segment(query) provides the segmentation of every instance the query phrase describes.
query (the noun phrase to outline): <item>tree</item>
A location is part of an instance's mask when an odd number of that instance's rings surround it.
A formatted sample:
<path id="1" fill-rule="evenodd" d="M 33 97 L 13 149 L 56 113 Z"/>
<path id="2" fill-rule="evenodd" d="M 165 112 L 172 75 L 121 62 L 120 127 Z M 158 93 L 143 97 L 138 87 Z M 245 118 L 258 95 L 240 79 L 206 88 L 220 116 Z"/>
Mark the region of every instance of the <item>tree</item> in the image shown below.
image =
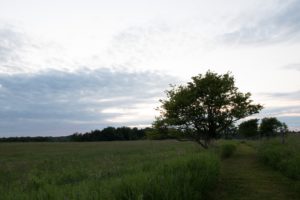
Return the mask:
<path id="1" fill-rule="evenodd" d="M 238 129 L 233 122 L 231 125 L 227 127 L 223 130 L 221 131 L 217 134 L 217 138 L 220 138 L 231 139 L 237 136 L 238 130 Z"/>
<path id="2" fill-rule="evenodd" d="M 184 136 L 193 140 L 200 144 L 202 147 L 207 148 L 212 138 L 216 138 L 217 134 L 221 133 L 229 127 L 235 122 L 243 118 L 259 112 L 263 107 L 259 104 L 252 104 L 252 100 L 250 100 L 251 94 L 239 92 L 237 87 L 235 87 L 235 81 L 230 72 L 222 75 L 209 71 L 208 71 L 203 75 L 199 74 L 198 76 L 192 77 L 192 81 L 187 83 L 187 85 L 173 86 L 170 90 L 166 91 L 167 99 L 165 100 L 160 100 L 162 105 L 158 109 L 160 112 L 160 116 L 155 119 L 165 126 L 166 126 L 178 129 Z"/>
<path id="3" fill-rule="evenodd" d="M 286 124 L 281 122 L 276 118 L 275 117 L 271 117 L 269 118 L 263 118 L 260 125 L 260 132 L 262 136 L 268 136 L 266 137 L 274 136 L 279 133 L 285 134 L 288 130 L 288 128 Z"/>
<path id="4" fill-rule="evenodd" d="M 253 137 L 258 135 L 258 119 L 252 119 L 245 121 L 240 124 L 238 130 L 239 134 L 243 135 L 245 137 Z"/>

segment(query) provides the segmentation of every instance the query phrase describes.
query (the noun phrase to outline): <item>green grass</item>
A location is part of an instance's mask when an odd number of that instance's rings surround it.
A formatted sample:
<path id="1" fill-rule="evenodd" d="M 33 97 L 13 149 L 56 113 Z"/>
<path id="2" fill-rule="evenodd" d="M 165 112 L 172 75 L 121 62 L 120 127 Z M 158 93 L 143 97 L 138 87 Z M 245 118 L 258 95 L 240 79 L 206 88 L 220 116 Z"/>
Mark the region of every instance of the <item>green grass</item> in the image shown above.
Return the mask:
<path id="1" fill-rule="evenodd" d="M 221 144 L 221 157 L 223 158 L 227 158 L 231 157 L 236 150 L 237 146 L 237 144 L 232 142 L 230 143 L 226 142 L 228 143 L 225 143 Z"/>
<path id="2" fill-rule="evenodd" d="M 286 199 L 293 200 L 300 199 L 300 181 L 289 178 L 273 168 L 261 161 L 261 155 L 276 155 L 274 160 L 278 161 L 277 152 L 281 152 L 280 161 L 288 158 L 289 168 L 291 162 L 298 163 L 294 169 L 299 169 L 298 161 L 294 161 L 299 157 L 299 138 L 289 138 L 286 145 L 281 145 L 276 139 L 265 142 L 251 141 L 220 140 L 213 142 L 210 150 L 204 150 L 194 142 L 159 141 L 101 142 L 79 143 L 0 143 L 0 199 L 24 200 L 47 199 L 102 199 L 117 200 L 122 199 L 143 200 L 218 199 L 228 200 L 241 199 L 269 199 L 278 200 Z M 269 148 L 273 151 L 263 151 Z M 222 156 L 227 158 L 221 160 Z"/>
<path id="3" fill-rule="evenodd" d="M 202 153 L 200 154 L 195 154 L 168 162 L 161 165 L 153 171 L 146 173 L 133 175 L 125 178 L 117 189 L 117 199 L 137 199 L 166 200 L 170 199 L 174 200 L 189 199 L 206 199 L 213 189 L 218 181 L 219 169 L 219 159 L 214 155 L 206 153 Z"/>
<path id="4" fill-rule="evenodd" d="M 216 190 L 214 198 L 216 200 L 222 199 L 223 200 L 255 200 L 259 199 L 280 200 L 296 200 L 300 199 L 300 186 L 299 181 L 295 181 L 285 176 L 260 162 L 257 157 L 257 150 L 251 146 L 247 145 L 248 141 L 245 143 L 240 143 L 237 147 L 236 153 L 231 156 L 230 158 L 222 160 L 221 167 L 220 181 Z"/>
<path id="5" fill-rule="evenodd" d="M 298 136 L 290 136 L 287 140 L 285 144 L 281 144 L 280 139 L 281 138 L 271 139 L 266 141 L 262 143 L 261 144 L 258 149 L 259 151 L 259 157 L 262 162 L 271 167 L 279 171 L 288 177 L 292 178 L 293 179 L 300 180 L 300 137 Z"/>
<path id="6" fill-rule="evenodd" d="M 208 152 L 203 152 L 197 144 L 190 142 L 162 141 L 135 141 L 131 142 L 104 142 L 82 143 L 0 143 L 0 189 L 1 199 L 26 199 L 30 200 L 39 199 L 171 199 L 186 199 L 199 199 L 207 196 L 207 191 L 216 183 L 218 172 L 218 158 Z M 161 195 L 162 190 L 166 193 Z"/>

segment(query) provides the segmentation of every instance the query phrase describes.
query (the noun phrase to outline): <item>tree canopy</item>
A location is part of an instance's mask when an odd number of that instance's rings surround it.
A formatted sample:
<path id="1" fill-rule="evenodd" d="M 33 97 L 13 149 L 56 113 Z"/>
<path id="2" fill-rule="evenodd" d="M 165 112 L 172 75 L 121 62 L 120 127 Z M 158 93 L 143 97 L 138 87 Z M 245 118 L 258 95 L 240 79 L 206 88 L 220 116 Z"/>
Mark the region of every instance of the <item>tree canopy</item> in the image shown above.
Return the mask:
<path id="1" fill-rule="evenodd" d="M 186 85 L 173 86 L 170 90 L 166 91 L 167 99 L 160 101 L 162 105 L 158 108 L 160 111 L 160 116 L 156 118 L 155 124 L 179 129 L 183 136 L 194 140 L 206 149 L 211 139 L 216 137 L 218 134 L 223 132 L 235 122 L 243 118 L 259 112 L 263 107 L 259 104 L 253 104 L 252 102 L 250 93 L 241 93 L 235 85 L 234 77 L 229 72 L 221 75 L 210 71 L 207 71 L 204 75 L 200 74 L 198 76 L 192 77 L 192 81 L 187 83 Z"/>
<path id="2" fill-rule="evenodd" d="M 243 135 L 245 137 L 254 137 L 258 135 L 258 121 L 260 120 L 256 119 L 251 119 L 246 121 L 245 121 L 240 124 L 239 125 L 238 130 L 239 134 Z"/>
<path id="3" fill-rule="evenodd" d="M 267 137 L 271 136 L 275 136 L 277 134 L 275 133 L 286 132 L 288 131 L 288 128 L 286 124 L 282 122 L 280 122 L 277 118 L 273 117 L 268 117 L 270 118 L 263 118 L 260 125 L 259 130 L 260 128 L 260 134 L 261 132 L 262 136 L 267 136 Z"/>

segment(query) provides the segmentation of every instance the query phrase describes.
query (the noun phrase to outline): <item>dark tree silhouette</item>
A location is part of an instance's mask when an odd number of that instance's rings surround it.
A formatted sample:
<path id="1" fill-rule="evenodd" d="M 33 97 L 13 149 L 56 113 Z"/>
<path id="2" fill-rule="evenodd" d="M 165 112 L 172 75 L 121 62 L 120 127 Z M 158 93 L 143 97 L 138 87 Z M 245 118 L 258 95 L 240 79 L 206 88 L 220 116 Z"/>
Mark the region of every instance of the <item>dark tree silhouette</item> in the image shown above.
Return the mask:
<path id="1" fill-rule="evenodd" d="M 288 130 L 288 128 L 286 124 L 281 122 L 276 118 L 275 117 L 272 117 L 268 118 L 263 118 L 260 125 L 259 129 L 262 136 L 270 137 L 271 136 L 275 136 L 280 133 L 285 134 Z"/>
<path id="2" fill-rule="evenodd" d="M 240 124 L 238 128 L 238 130 L 239 134 L 243 135 L 245 137 L 253 137 L 258 136 L 258 121 L 260 120 L 256 119 L 251 119 L 246 121 L 245 121 Z"/>

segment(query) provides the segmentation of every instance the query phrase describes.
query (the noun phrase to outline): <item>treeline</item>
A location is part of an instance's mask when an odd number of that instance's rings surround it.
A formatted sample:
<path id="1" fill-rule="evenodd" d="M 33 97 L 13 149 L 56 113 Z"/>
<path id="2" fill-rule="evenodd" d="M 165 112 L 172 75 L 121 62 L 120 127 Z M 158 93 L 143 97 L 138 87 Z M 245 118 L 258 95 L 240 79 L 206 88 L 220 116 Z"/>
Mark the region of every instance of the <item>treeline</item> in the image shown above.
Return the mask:
<path id="1" fill-rule="evenodd" d="M 137 140 L 146 139 L 146 131 L 151 128 L 149 128 L 139 129 L 135 127 L 136 128 L 124 127 L 115 128 L 113 127 L 108 127 L 101 130 L 94 130 L 90 132 L 82 133 L 74 133 L 74 134 L 70 136 L 70 140 L 73 141 L 112 141 L 119 140 L 117 141 L 130 140 Z"/>
<path id="2" fill-rule="evenodd" d="M 147 128 L 139 129 L 135 127 L 134 128 L 126 127 L 120 127 L 116 128 L 112 127 L 108 127 L 101 130 L 93 130 L 89 132 L 83 133 L 75 133 L 71 135 L 67 136 L 51 137 L 35 136 L 37 137 L 8 137 L 0 138 L 0 142 L 69 142 L 74 141 L 78 142 L 85 141 L 116 141 L 137 140 L 146 139 L 146 132 L 152 130 L 152 128 Z"/>
<path id="3" fill-rule="evenodd" d="M 0 142 L 61 142 L 70 141 L 70 136 L 66 136 L 52 137 L 45 137 L 41 136 L 31 137 L 28 136 L 24 137 L 6 137 L 0 138 Z"/>
<path id="4" fill-rule="evenodd" d="M 160 127 L 156 127 L 155 125 L 151 128 L 147 128 L 139 129 L 135 127 L 134 128 L 126 127 L 108 127 L 101 130 L 93 130 L 89 132 L 83 133 L 75 133 L 71 135 L 67 136 L 53 137 L 44 137 L 40 136 L 34 137 L 14 137 L 0 138 L 0 142 L 69 142 L 74 141 L 74 142 L 97 141 L 119 141 L 140 140 L 147 139 L 154 140 L 173 139 L 177 139 L 181 140 L 185 138 L 185 133 L 177 130 L 174 128 Z M 243 122 L 237 126 L 233 125 L 224 130 L 216 135 L 216 139 L 224 138 L 225 139 L 234 139 L 232 138 L 240 139 L 245 138 L 254 139 L 258 139 L 263 137 L 267 137 L 278 136 L 284 134 L 297 134 L 297 132 L 289 131 L 285 123 L 281 122 L 275 118 L 264 118 L 259 125 L 259 119 L 252 119 Z"/>

